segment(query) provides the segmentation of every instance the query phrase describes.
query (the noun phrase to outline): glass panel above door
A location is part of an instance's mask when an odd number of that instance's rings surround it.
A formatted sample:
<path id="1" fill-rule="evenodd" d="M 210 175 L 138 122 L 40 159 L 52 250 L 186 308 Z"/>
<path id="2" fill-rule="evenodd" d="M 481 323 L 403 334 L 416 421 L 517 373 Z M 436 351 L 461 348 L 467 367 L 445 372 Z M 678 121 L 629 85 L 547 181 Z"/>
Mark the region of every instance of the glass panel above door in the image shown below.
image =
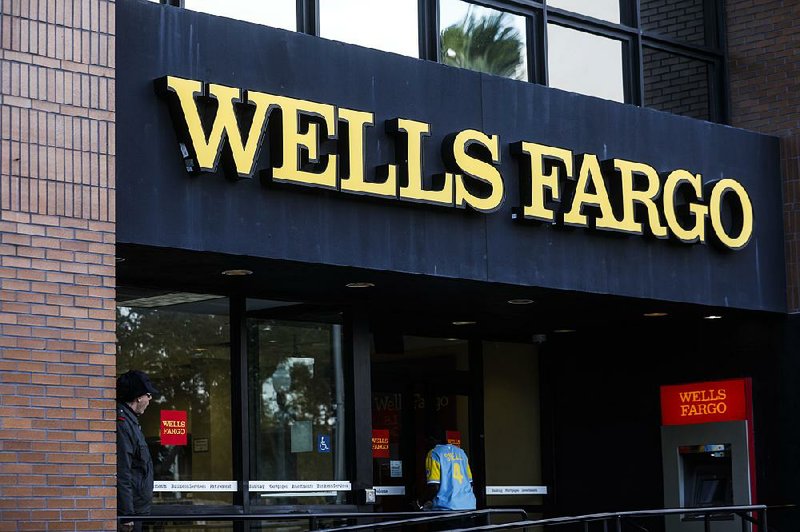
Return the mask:
<path id="1" fill-rule="evenodd" d="M 440 20 L 439 25 L 440 45 L 439 58 L 441 63 L 519 80 L 528 80 L 527 63 L 527 34 L 525 17 L 511 13 L 473 4 L 460 0 L 440 0 Z"/>
<path id="2" fill-rule="evenodd" d="M 271 0 L 267 2 L 254 2 L 250 0 L 185 0 L 184 8 L 191 10 L 265 25 L 295 31 L 297 26 L 296 13 L 296 0 Z"/>
<path id="3" fill-rule="evenodd" d="M 320 36 L 322 37 L 412 57 L 419 57 L 418 24 L 417 0 L 373 0 L 366 2 L 362 0 L 319 0 L 319 16 Z"/>
<path id="4" fill-rule="evenodd" d="M 548 23 L 548 69 L 550 86 L 568 91 L 620 102 L 625 102 L 623 71 L 622 42 L 609 38 Z"/>
<path id="5" fill-rule="evenodd" d="M 640 19 L 642 29 L 678 40 L 697 45 L 703 45 L 707 44 L 712 46 L 716 43 L 706 43 L 707 30 L 705 26 L 713 21 L 715 17 L 706 17 L 707 7 L 704 0 L 683 0 L 679 3 L 672 0 L 641 0 L 640 5 Z"/>
<path id="6" fill-rule="evenodd" d="M 710 97 L 710 88 L 712 67 L 709 63 L 645 46 L 642 50 L 644 83 L 644 102 L 647 107 L 704 120 L 711 120 Z"/>
<path id="7" fill-rule="evenodd" d="M 620 23 L 620 0 L 547 0 L 548 7 L 553 7 L 615 23 Z"/>

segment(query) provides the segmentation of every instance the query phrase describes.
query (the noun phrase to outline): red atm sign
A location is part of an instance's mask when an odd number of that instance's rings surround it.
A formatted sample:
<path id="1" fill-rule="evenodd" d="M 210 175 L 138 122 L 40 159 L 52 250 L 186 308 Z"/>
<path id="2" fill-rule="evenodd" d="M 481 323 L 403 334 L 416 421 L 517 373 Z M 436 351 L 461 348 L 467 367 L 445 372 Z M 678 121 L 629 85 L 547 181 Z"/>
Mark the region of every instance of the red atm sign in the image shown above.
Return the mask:
<path id="1" fill-rule="evenodd" d="M 749 420 L 748 411 L 749 383 L 747 379 L 736 379 L 732 380 L 661 386 L 661 397 L 662 425 L 678 425 L 740 420 Z"/>

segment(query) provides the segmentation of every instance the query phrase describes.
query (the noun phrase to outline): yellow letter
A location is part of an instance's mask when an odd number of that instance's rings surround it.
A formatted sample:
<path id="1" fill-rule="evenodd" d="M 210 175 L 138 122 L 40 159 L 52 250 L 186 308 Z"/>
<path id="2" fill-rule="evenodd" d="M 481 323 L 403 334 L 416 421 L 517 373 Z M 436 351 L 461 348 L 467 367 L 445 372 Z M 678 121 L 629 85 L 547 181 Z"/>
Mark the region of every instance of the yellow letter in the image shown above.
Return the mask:
<path id="1" fill-rule="evenodd" d="M 406 119 L 397 119 L 388 125 L 390 130 L 395 129 L 399 132 L 404 132 L 406 137 L 407 173 L 407 183 L 400 186 L 400 198 L 405 200 L 443 205 L 453 205 L 453 184 L 452 175 L 445 174 L 445 180 L 441 190 L 427 190 L 423 188 L 423 176 L 422 141 L 424 136 L 429 136 L 429 125 L 425 123 Z M 390 172 L 396 171 L 396 165 L 390 165 Z"/>
<path id="2" fill-rule="evenodd" d="M 564 223 L 569 225 L 582 226 L 587 226 L 586 216 L 582 212 L 582 205 L 598 206 L 600 210 L 600 216 L 595 219 L 595 227 L 599 229 L 619 229 L 619 223 L 614 217 L 597 156 L 593 154 L 584 154 L 580 166 L 579 175 L 570 211 L 564 215 Z M 590 182 L 595 190 L 595 194 L 587 190 Z"/>
<path id="3" fill-rule="evenodd" d="M 655 169 L 643 163 L 638 163 L 620 159 L 613 159 L 614 168 L 619 169 L 622 188 L 623 216 L 617 228 L 624 232 L 642 234 L 642 224 L 635 220 L 635 203 L 640 203 L 646 207 L 648 215 L 648 223 L 650 230 L 654 236 L 661 238 L 667 238 L 667 230 L 661 223 L 658 209 L 654 201 L 659 196 L 660 190 L 659 177 Z M 634 174 L 646 176 L 647 180 L 647 188 L 643 190 L 635 190 Z"/>
<path id="4" fill-rule="evenodd" d="M 502 178 L 497 168 L 483 161 L 470 156 L 467 152 L 472 144 L 478 144 L 488 149 L 493 163 L 500 163 L 499 146 L 499 139 L 497 135 L 489 136 L 479 131 L 469 129 L 460 132 L 454 137 L 450 153 L 447 158 L 451 157 L 456 166 L 462 170 L 465 175 L 475 178 L 488 184 L 491 191 L 487 197 L 479 197 L 471 194 L 464 184 L 464 175 L 452 174 L 455 180 L 455 207 L 462 207 L 468 205 L 480 212 L 489 213 L 498 209 L 502 203 L 504 196 L 504 186 Z"/>
<path id="5" fill-rule="evenodd" d="M 252 177 L 266 123 L 269 101 L 268 94 L 246 92 L 246 100 L 256 105 L 253 119 L 247 137 L 247 142 L 243 145 L 242 137 L 235 114 L 233 104 L 243 101 L 241 89 L 212 84 L 208 84 L 208 96 L 217 100 L 218 107 L 210 133 L 207 138 L 202 125 L 194 96 L 202 94 L 203 84 L 197 81 L 168 76 L 166 80 L 167 89 L 177 95 L 200 171 L 216 171 L 223 143 L 223 135 L 227 138 L 237 173 L 241 177 Z"/>
<path id="6" fill-rule="evenodd" d="M 397 196 L 397 187 L 396 166 L 390 165 L 387 177 L 384 182 L 366 182 L 364 169 L 365 163 L 365 146 L 364 131 L 367 126 L 373 126 L 373 113 L 359 111 L 343 108 L 339 108 L 339 119 L 348 123 L 348 136 L 349 142 L 348 146 L 349 176 L 340 178 L 340 186 L 342 191 L 393 198 Z"/>
<path id="7" fill-rule="evenodd" d="M 301 168 L 301 151 L 306 151 L 309 163 L 319 163 L 319 146 L 320 142 L 319 123 L 315 121 L 308 121 L 306 132 L 300 132 L 300 116 L 304 115 L 322 120 L 327 129 L 327 137 L 336 138 L 336 121 L 335 110 L 332 105 L 285 97 L 278 97 L 278 102 L 282 112 L 282 125 L 283 160 L 281 166 L 272 169 L 272 179 L 276 181 L 290 182 L 335 189 L 337 184 L 337 156 L 329 153 L 327 163 L 321 172 L 311 172 Z"/>
<path id="8" fill-rule="evenodd" d="M 521 154 L 529 155 L 529 165 L 521 168 L 522 173 L 530 179 L 530 203 L 523 206 L 523 216 L 527 219 L 535 219 L 550 222 L 554 221 L 554 211 L 546 207 L 545 194 L 545 189 L 549 189 L 553 201 L 560 201 L 560 195 L 559 178 L 556 165 L 551 164 L 549 172 L 545 173 L 545 162 L 556 160 L 564 164 L 567 178 L 572 178 L 573 166 L 573 158 L 570 150 L 527 142 L 521 142 L 514 145 L 514 150 Z"/>
<path id="9" fill-rule="evenodd" d="M 708 206 L 693 202 L 689 202 L 689 213 L 694 217 L 694 226 L 685 230 L 679 223 L 676 211 L 675 196 L 677 190 L 681 183 L 688 183 L 692 188 L 697 199 L 702 201 L 702 179 L 700 174 L 692 174 L 686 170 L 678 169 L 670 173 L 664 185 L 663 201 L 664 213 L 667 224 L 671 232 L 675 235 L 677 239 L 684 243 L 705 242 L 705 220 L 708 214 Z"/>
<path id="10" fill-rule="evenodd" d="M 739 182 L 732 179 L 722 179 L 715 184 L 712 190 L 709 205 L 711 223 L 715 234 L 722 244 L 733 250 L 741 249 L 747 245 L 752 234 L 753 228 L 753 219 L 752 204 L 746 191 Z M 741 231 L 737 237 L 731 237 L 725 231 L 721 215 L 722 201 L 728 193 L 734 193 L 739 199 L 741 206 L 741 212 L 734 214 L 734 218 L 741 223 Z"/>

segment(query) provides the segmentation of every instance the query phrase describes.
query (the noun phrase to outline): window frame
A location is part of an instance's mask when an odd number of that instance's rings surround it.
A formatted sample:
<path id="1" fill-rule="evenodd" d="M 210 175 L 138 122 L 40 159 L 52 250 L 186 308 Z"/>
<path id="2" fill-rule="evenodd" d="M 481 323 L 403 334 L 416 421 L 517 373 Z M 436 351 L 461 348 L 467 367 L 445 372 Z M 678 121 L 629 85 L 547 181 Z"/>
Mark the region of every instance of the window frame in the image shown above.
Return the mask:
<path id="1" fill-rule="evenodd" d="M 708 96 L 709 121 L 730 124 L 730 97 L 727 79 L 727 57 L 722 0 L 703 0 L 705 44 L 701 45 L 681 41 L 671 36 L 641 28 L 640 0 L 620 0 L 620 24 L 546 5 L 546 0 L 464 0 L 477 5 L 526 17 L 526 26 L 528 82 L 548 86 L 547 57 L 547 24 L 551 23 L 603 37 L 623 41 L 623 87 L 626 104 L 644 107 L 645 95 L 643 45 L 706 63 L 709 71 Z M 439 37 L 439 0 L 418 0 L 418 20 L 419 58 L 438 63 Z M 297 8 L 297 32 L 319 37 L 319 0 L 295 0 Z M 164 4 L 183 7 L 185 0 L 159 0 Z"/>

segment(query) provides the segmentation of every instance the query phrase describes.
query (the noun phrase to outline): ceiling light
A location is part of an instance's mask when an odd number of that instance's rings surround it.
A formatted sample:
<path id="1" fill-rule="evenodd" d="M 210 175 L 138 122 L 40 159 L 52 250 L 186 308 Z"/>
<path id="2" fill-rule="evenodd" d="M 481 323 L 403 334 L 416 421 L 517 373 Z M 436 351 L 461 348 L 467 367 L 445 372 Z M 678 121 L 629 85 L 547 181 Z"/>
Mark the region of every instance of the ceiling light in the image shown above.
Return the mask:
<path id="1" fill-rule="evenodd" d="M 563 329 L 555 329 L 554 328 L 553 333 L 573 333 L 577 331 L 575 329 L 571 329 L 565 328 Z"/>
<path id="2" fill-rule="evenodd" d="M 370 288 L 375 286 L 374 283 L 368 282 L 353 282 L 346 284 L 346 287 L 351 288 Z"/>
<path id="3" fill-rule="evenodd" d="M 708 315 L 703 317 L 705 318 L 703 319 L 710 320 L 722 319 L 722 315 Z"/>
<path id="4" fill-rule="evenodd" d="M 474 321 L 470 321 L 464 320 L 466 321 L 452 321 L 452 325 L 461 326 L 469 325 L 473 325 L 477 323 Z"/>
<path id="5" fill-rule="evenodd" d="M 668 313 L 664 312 L 650 312 L 648 313 L 644 313 L 643 316 L 646 317 L 661 317 L 668 316 Z"/>
<path id="6" fill-rule="evenodd" d="M 253 274 L 252 270 L 242 269 L 231 269 L 229 270 L 225 270 L 221 272 L 222 275 L 229 276 L 247 276 Z"/>
<path id="7" fill-rule="evenodd" d="M 524 298 L 516 298 L 518 299 L 514 299 L 508 300 L 508 303 L 514 305 L 526 305 L 534 303 L 534 301 L 530 299 Z"/>

